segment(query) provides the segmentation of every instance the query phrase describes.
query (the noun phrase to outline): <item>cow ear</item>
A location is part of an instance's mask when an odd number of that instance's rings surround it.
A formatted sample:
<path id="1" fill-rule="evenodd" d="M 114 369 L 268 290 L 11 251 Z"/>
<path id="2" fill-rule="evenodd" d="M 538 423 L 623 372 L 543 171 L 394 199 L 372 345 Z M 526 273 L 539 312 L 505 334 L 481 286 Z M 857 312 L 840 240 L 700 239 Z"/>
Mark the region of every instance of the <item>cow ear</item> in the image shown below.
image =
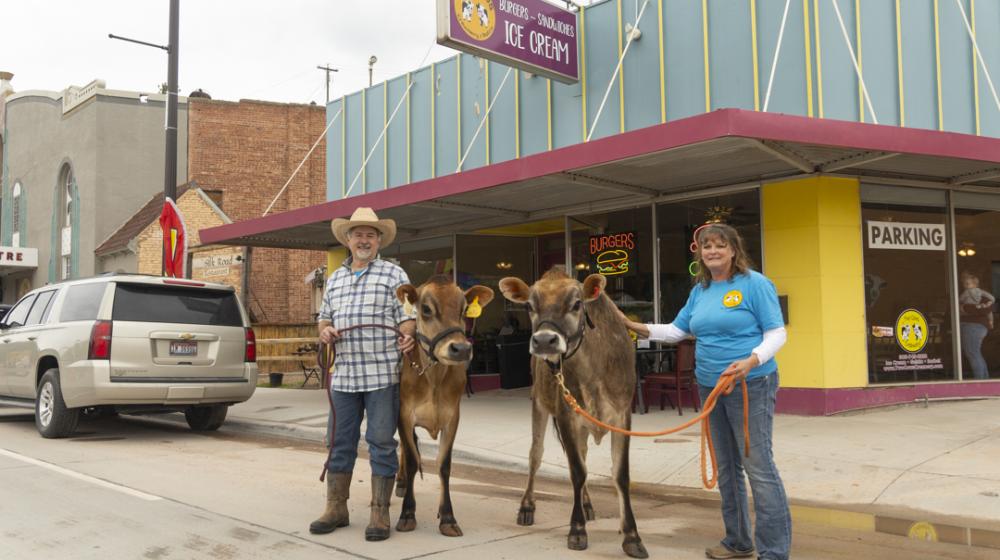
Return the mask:
<path id="1" fill-rule="evenodd" d="M 471 304 L 478 297 L 478 304 L 483 307 L 490 303 L 494 297 L 494 291 L 488 287 L 480 285 L 476 285 L 465 291 L 465 298 L 466 302 Z"/>
<path id="2" fill-rule="evenodd" d="M 603 275 L 594 273 L 588 276 L 583 283 L 583 299 L 588 302 L 596 300 L 602 293 L 606 285 L 606 279 Z"/>
<path id="3" fill-rule="evenodd" d="M 524 304 L 528 301 L 530 290 L 529 286 L 521 279 L 514 277 L 505 277 L 499 283 L 500 290 L 506 299 L 512 302 Z"/>
<path id="4" fill-rule="evenodd" d="M 396 293 L 397 297 L 401 303 L 415 304 L 418 299 L 418 294 L 416 288 L 411 284 L 403 284 L 397 288 Z"/>

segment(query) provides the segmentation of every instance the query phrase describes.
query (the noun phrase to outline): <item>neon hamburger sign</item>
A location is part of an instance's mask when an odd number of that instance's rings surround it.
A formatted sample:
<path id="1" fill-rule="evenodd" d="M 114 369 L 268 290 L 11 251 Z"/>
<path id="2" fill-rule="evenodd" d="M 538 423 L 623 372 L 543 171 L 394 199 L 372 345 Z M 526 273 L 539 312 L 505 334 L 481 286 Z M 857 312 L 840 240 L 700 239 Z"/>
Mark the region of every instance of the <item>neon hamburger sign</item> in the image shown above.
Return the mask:
<path id="1" fill-rule="evenodd" d="M 634 232 L 624 232 L 594 236 L 590 236 L 588 245 L 590 257 L 595 265 L 597 272 L 605 276 L 611 276 L 624 275 L 633 272 L 631 261 L 636 244 L 636 236 Z"/>

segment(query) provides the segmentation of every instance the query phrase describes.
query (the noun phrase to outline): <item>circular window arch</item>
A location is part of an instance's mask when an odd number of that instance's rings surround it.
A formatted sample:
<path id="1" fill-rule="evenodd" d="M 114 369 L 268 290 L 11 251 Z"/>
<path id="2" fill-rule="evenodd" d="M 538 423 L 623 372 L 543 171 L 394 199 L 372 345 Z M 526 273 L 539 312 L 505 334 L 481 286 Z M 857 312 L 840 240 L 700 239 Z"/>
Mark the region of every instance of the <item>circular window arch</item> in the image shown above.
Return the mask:
<path id="1" fill-rule="evenodd" d="M 58 268 L 59 279 L 68 279 L 73 277 L 72 262 L 73 264 L 72 240 L 74 236 L 74 224 L 73 215 L 74 193 L 76 192 L 75 175 L 72 167 L 68 162 L 63 164 L 60 174 L 57 192 L 58 199 L 56 203 L 60 217 L 59 222 L 60 229 L 59 242 L 59 252 L 60 256 Z"/>

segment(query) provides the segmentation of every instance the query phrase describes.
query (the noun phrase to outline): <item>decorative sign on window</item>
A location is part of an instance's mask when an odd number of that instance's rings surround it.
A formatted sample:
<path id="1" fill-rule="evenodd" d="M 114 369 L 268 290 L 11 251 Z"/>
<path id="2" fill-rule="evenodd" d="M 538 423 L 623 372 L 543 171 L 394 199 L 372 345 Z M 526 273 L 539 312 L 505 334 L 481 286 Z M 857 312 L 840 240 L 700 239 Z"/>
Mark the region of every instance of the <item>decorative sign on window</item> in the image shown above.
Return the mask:
<path id="1" fill-rule="evenodd" d="M 943 224 L 908 223 L 896 222 L 867 221 L 868 245 L 870 249 L 928 250 L 945 250 L 945 228 Z"/>
<path id="2" fill-rule="evenodd" d="M 577 15 L 543 0 L 437 0 L 437 43 L 535 74 L 545 76 L 564 83 L 575 83 L 579 80 Z"/>
<path id="3" fill-rule="evenodd" d="M 630 275 L 634 273 L 633 259 L 636 246 L 636 232 L 619 233 L 590 236 L 588 247 L 590 257 L 598 273 L 607 276 Z"/>

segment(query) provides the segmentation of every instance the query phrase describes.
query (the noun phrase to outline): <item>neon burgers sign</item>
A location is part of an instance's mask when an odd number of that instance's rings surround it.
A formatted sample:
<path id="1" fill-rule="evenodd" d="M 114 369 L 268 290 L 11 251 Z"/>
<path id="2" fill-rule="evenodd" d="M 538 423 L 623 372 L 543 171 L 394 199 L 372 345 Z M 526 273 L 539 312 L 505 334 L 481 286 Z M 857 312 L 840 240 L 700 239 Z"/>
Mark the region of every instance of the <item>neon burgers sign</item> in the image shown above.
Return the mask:
<path id="1" fill-rule="evenodd" d="M 605 276 L 613 276 L 630 274 L 634 272 L 632 261 L 636 244 L 636 232 L 625 232 L 590 236 L 588 246 L 590 258 L 594 263 L 597 272 Z"/>

